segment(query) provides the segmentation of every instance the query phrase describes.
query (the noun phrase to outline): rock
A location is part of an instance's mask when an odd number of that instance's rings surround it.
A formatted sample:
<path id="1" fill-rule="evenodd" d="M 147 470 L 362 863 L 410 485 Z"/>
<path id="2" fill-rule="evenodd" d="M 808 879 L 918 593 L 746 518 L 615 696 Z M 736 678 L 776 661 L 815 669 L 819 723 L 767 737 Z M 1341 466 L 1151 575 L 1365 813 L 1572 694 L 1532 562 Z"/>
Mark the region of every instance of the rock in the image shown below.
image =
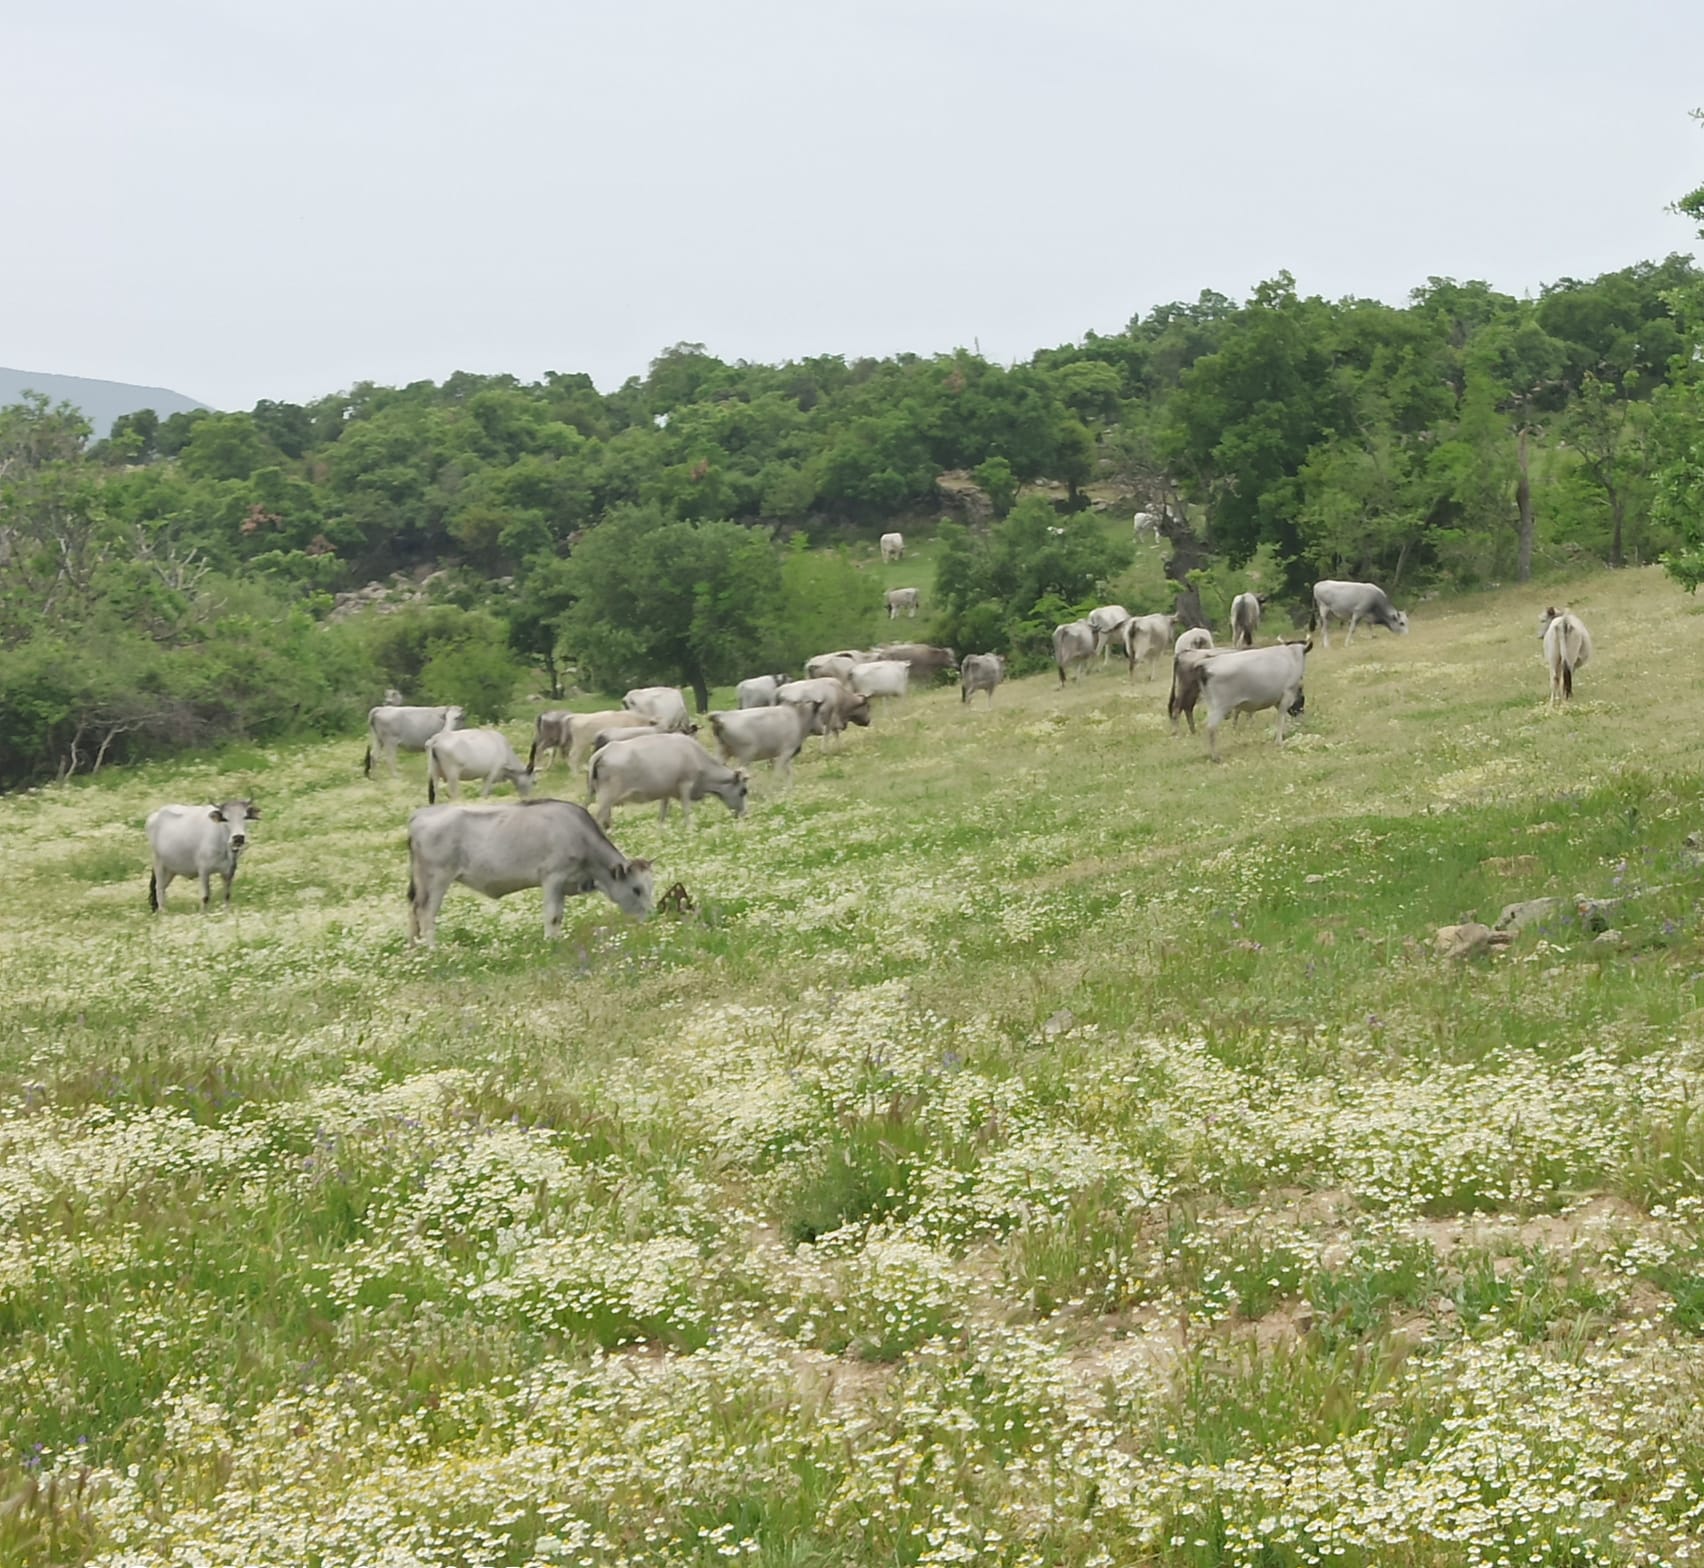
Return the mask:
<path id="1" fill-rule="evenodd" d="M 1495 931 L 1479 922 L 1467 922 L 1439 928 L 1435 934 L 1434 947 L 1439 956 L 1447 958 L 1465 959 L 1506 947 L 1512 939 L 1512 933 Z"/>
<path id="2" fill-rule="evenodd" d="M 1580 897 L 1575 899 L 1575 910 L 1585 928 L 1595 932 L 1607 931 L 1611 924 L 1611 918 L 1624 902 L 1621 898 L 1595 899 Z"/>
<path id="3" fill-rule="evenodd" d="M 1618 948 L 1624 944 L 1623 934 L 1619 930 L 1612 928 L 1607 928 L 1594 937 L 1592 943 L 1593 947 L 1611 948 Z"/>
<path id="4" fill-rule="evenodd" d="M 1514 934 L 1529 926 L 1551 919 L 1563 912 L 1567 906 L 1566 901 L 1560 898 L 1548 897 L 1512 903 L 1504 907 L 1496 924 L 1497 931 Z"/>
<path id="5" fill-rule="evenodd" d="M 1309 873 L 1304 878 L 1304 882 L 1309 885 L 1323 883 L 1326 879 L 1325 874 L 1315 873 Z"/>
<path id="6" fill-rule="evenodd" d="M 1077 1021 L 1073 1013 L 1065 1009 L 1057 1012 L 1044 1023 L 1042 1032 L 1047 1039 L 1052 1040 L 1068 1032 L 1076 1026 Z"/>
<path id="7" fill-rule="evenodd" d="M 1480 862 L 1480 868 L 1493 876 L 1508 880 L 1519 880 L 1536 879 L 1543 876 L 1543 864 L 1536 855 L 1527 854 L 1501 857 L 1490 857 Z"/>
<path id="8" fill-rule="evenodd" d="M 1337 940 L 1335 933 L 1329 929 L 1322 929 L 1316 933 L 1315 941 L 1317 946 L 1324 947 L 1331 947 L 1335 945 Z"/>
<path id="9" fill-rule="evenodd" d="M 1259 942 L 1244 938 L 1239 940 L 1233 944 L 1234 950 L 1251 953 L 1257 953 L 1263 951 L 1263 945 Z"/>
<path id="10" fill-rule="evenodd" d="M 1691 850 L 1704 850 L 1704 834 L 1696 830 L 1687 835 L 1683 841 L 1684 847 Z"/>

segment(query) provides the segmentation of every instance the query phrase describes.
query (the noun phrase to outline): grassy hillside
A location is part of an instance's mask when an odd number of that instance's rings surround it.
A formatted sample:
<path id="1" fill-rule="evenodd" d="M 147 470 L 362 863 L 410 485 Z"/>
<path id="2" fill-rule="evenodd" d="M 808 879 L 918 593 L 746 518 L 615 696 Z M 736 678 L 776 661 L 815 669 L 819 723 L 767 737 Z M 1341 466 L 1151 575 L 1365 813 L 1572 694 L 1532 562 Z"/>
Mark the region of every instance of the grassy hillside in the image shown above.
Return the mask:
<path id="1" fill-rule="evenodd" d="M 53 403 L 68 401 L 78 408 L 90 422 L 96 437 L 104 437 L 117 417 L 146 408 L 153 409 L 163 420 L 172 414 L 205 408 L 209 406 L 169 389 L 0 367 L 0 407 L 20 401 L 27 392 L 41 393 Z"/>
<path id="2" fill-rule="evenodd" d="M 1281 751 L 1266 715 L 1225 736 L 1226 767 L 1165 729 L 1162 682 L 1027 680 L 965 709 L 951 689 L 919 695 L 757 794 L 745 821 L 705 802 L 690 832 L 626 807 L 613 835 L 695 905 L 635 926 L 593 896 L 572 905 L 567 940 L 544 942 L 537 898 L 449 895 L 433 956 L 405 949 L 406 813 L 425 796 L 419 757 L 398 783 L 360 777 L 361 740 L 132 771 L 0 802 L 10 873 L 0 924 L 10 1026 L 0 1043 L 0 1499 L 0 1562 L 454 1563 L 1546 1563 L 1686 1561 L 1704 1516 L 1699 1330 L 1704 1327 L 1701 870 L 1704 614 L 1652 572 L 1583 579 L 1571 597 L 1598 640 L 1570 711 L 1548 712 L 1535 620 L 1552 589 L 1416 606 L 1409 638 L 1376 633 L 1310 656 L 1306 723 Z M 229 913 L 146 913 L 143 817 L 153 804 L 253 791 L 265 808 Z M 1434 929 L 1549 894 L 1565 904 L 1499 956 L 1436 957 Z M 1607 900 L 1608 941 L 1574 914 L 1573 895 Z"/>

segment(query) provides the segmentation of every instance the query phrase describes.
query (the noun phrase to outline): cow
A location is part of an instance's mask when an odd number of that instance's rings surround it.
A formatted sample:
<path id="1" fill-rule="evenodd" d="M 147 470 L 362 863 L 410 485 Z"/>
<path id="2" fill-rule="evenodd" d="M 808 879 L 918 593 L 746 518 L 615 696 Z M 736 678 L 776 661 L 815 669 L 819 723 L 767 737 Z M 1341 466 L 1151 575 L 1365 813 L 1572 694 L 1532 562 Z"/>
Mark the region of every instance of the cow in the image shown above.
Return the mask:
<path id="1" fill-rule="evenodd" d="M 675 732 L 615 741 L 594 754 L 587 773 L 596 820 L 607 830 L 614 805 L 632 802 L 660 801 L 659 821 L 667 821 L 669 802 L 678 800 L 684 820 L 690 822 L 691 801 L 711 795 L 721 799 L 738 818 L 745 813 L 749 782 L 746 774 L 720 763 L 692 738 Z"/>
<path id="2" fill-rule="evenodd" d="M 393 777 L 398 777 L 397 756 L 399 750 L 423 751 L 428 739 L 441 731 L 458 729 L 465 715 L 462 707 L 453 705 L 432 707 L 385 704 L 369 709 L 369 743 L 364 760 L 363 773 L 369 776 L 376 751 L 386 763 Z"/>
<path id="3" fill-rule="evenodd" d="M 534 886 L 542 889 L 545 937 L 559 938 L 566 899 L 597 889 L 620 909 L 642 920 L 653 910 L 653 875 L 649 861 L 624 857 L 580 804 L 544 798 L 491 808 L 437 804 L 416 810 L 409 819 L 409 906 L 410 946 L 422 940 L 429 948 L 436 945 L 436 918 L 448 889 L 458 882 L 494 900 Z"/>
<path id="4" fill-rule="evenodd" d="M 1303 686 L 1306 653 L 1312 649 L 1311 640 L 1244 650 L 1217 650 L 1211 653 L 1186 655 L 1186 659 L 1199 661 L 1201 692 L 1207 704 L 1207 729 L 1211 761 L 1222 762 L 1217 745 L 1217 731 L 1227 714 L 1259 712 L 1267 708 L 1277 709 L 1276 740 L 1282 745 L 1286 717 L 1301 713 L 1304 703 Z"/>
<path id="5" fill-rule="evenodd" d="M 805 679 L 832 677 L 849 684 L 851 671 L 858 663 L 866 661 L 871 655 L 859 650 L 840 650 L 810 658 L 805 665 Z"/>
<path id="6" fill-rule="evenodd" d="M 539 714 L 535 722 L 535 734 L 528 760 L 528 770 L 546 771 L 557 753 L 563 754 L 570 769 L 574 768 L 591 747 L 595 737 L 603 731 L 621 726 L 638 727 L 651 725 L 652 721 L 644 714 L 625 709 L 580 714 L 564 710 L 549 711 Z M 537 767 L 541 753 L 545 759 L 543 767 Z"/>
<path id="7" fill-rule="evenodd" d="M 956 674 L 958 667 L 957 655 L 953 649 L 917 643 L 898 643 L 884 645 L 863 656 L 864 660 L 901 660 L 910 666 L 912 678 L 930 680 L 942 673 Z"/>
<path id="8" fill-rule="evenodd" d="M 247 823 L 260 819 L 260 811 L 251 800 L 233 800 L 221 804 L 193 805 L 164 805 L 148 815 L 145 825 L 151 852 L 149 908 L 156 913 L 163 911 L 167 888 L 174 876 L 195 877 L 199 880 L 202 912 L 209 911 L 212 875 L 218 874 L 223 880 L 225 906 L 229 906 L 240 855 L 247 842 Z"/>
<path id="9" fill-rule="evenodd" d="M 1174 658 L 1186 652 L 1209 650 L 1215 648 L 1215 642 L 1211 631 L 1204 627 L 1188 629 L 1179 634 L 1174 644 Z"/>
<path id="10" fill-rule="evenodd" d="M 1583 621 L 1569 610 L 1548 607 L 1540 619 L 1539 631 L 1542 638 L 1545 661 L 1551 676 L 1550 705 L 1558 705 L 1572 698 L 1574 672 L 1590 660 L 1593 649 L 1592 639 Z"/>
<path id="11" fill-rule="evenodd" d="M 811 731 L 823 738 L 825 750 L 829 737 L 841 734 L 850 723 L 869 728 L 871 721 L 871 709 L 868 697 L 852 691 L 849 685 L 831 675 L 788 683 L 778 691 L 779 703 L 794 706 L 820 704 Z"/>
<path id="12" fill-rule="evenodd" d="M 790 778 L 791 764 L 815 729 L 823 700 L 817 699 L 807 704 L 787 704 L 761 709 L 710 713 L 709 719 L 723 762 L 749 764 L 766 760 L 784 780 Z"/>
<path id="13" fill-rule="evenodd" d="M 1121 605 L 1107 605 L 1092 610 L 1086 618 L 1095 635 L 1097 650 L 1101 652 L 1103 660 L 1109 655 L 1112 645 L 1118 641 L 1121 629 L 1125 623 L 1131 619 L 1130 612 Z"/>
<path id="14" fill-rule="evenodd" d="M 1261 620 L 1263 609 L 1269 597 L 1246 591 L 1235 596 L 1231 605 L 1232 649 L 1253 647 L 1255 635 Z"/>
<path id="15" fill-rule="evenodd" d="M 898 532 L 888 532 L 881 535 L 879 545 L 881 559 L 885 564 L 903 559 L 905 545 L 903 535 Z"/>
<path id="16" fill-rule="evenodd" d="M 629 690 L 623 698 L 623 708 L 644 716 L 646 720 L 666 730 L 689 735 L 695 734 L 697 727 L 689 718 L 684 698 L 680 690 L 674 687 L 656 686 Z"/>
<path id="17" fill-rule="evenodd" d="M 774 707 L 777 701 L 776 693 L 789 679 L 783 672 L 749 678 L 738 683 L 736 690 L 737 707 L 741 710 Z"/>
<path id="18" fill-rule="evenodd" d="M 1144 510 L 1133 514 L 1133 535 L 1135 542 L 1139 544 L 1146 537 L 1157 543 L 1159 538 L 1158 520 L 1152 512 Z"/>
<path id="19" fill-rule="evenodd" d="M 967 655 L 961 665 L 960 675 L 961 691 L 961 703 L 967 702 L 976 691 L 986 691 L 991 706 L 995 687 L 1004 680 L 1005 660 L 996 653 Z"/>
<path id="20" fill-rule="evenodd" d="M 1097 644 L 1096 634 L 1087 619 L 1057 625 L 1052 635 L 1054 655 L 1061 687 L 1065 686 L 1068 667 L 1075 665 L 1085 665 L 1093 658 Z"/>
<path id="21" fill-rule="evenodd" d="M 915 587 L 890 589 L 886 592 L 885 599 L 890 621 L 903 612 L 910 618 L 916 618 L 919 606 L 919 590 Z"/>
<path id="22" fill-rule="evenodd" d="M 447 785 L 452 798 L 459 797 L 461 778 L 483 778 L 481 797 L 488 796 L 498 779 L 508 779 L 523 798 L 531 795 L 535 784 L 535 774 L 523 764 L 501 732 L 489 728 L 439 733 L 427 742 L 428 778 L 428 803 L 436 803 L 437 785 L 441 780 Z"/>
<path id="23" fill-rule="evenodd" d="M 612 726 L 598 731 L 592 739 L 588 752 L 594 753 L 614 741 L 656 734 L 673 733 L 653 724 L 640 724 L 628 726 Z"/>
<path id="24" fill-rule="evenodd" d="M 867 697 L 903 697 L 907 694 L 911 666 L 906 661 L 894 659 L 861 662 L 852 669 L 850 681 L 852 690 Z"/>
<path id="25" fill-rule="evenodd" d="M 1130 678 L 1133 679 L 1138 664 L 1151 658 L 1155 662 L 1149 664 L 1148 677 L 1152 680 L 1154 667 L 1162 650 L 1173 645 L 1178 617 L 1175 613 L 1157 613 L 1131 617 L 1122 624 L 1119 633 L 1127 659 Z"/>
<path id="26" fill-rule="evenodd" d="M 1336 580 L 1322 580 L 1313 586 L 1313 614 L 1310 624 L 1310 631 L 1317 627 L 1322 633 L 1323 646 L 1329 648 L 1329 620 L 1333 616 L 1348 623 L 1348 632 L 1344 639 L 1345 648 L 1351 642 L 1356 625 L 1361 619 L 1386 628 L 1398 635 L 1406 635 L 1410 626 L 1406 613 L 1394 609 L 1383 589 L 1374 584 Z"/>

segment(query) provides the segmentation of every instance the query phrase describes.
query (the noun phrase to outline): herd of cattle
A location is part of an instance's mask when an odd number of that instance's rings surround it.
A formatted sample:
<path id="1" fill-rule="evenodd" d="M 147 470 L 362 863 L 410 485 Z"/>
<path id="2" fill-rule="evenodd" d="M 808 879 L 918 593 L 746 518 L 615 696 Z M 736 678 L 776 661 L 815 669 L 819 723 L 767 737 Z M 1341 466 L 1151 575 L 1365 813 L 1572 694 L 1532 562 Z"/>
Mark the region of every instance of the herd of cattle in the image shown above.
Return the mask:
<path id="1" fill-rule="evenodd" d="M 426 754 L 429 803 L 409 818 L 410 940 L 434 944 L 437 910 L 456 881 L 494 898 L 535 886 L 543 891 L 546 935 L 558 935 L 567 897 L 597 889 L 630 914 L 647 915 L 655 900 L 651 865 L 622 855 L 605 834 L 615 805 L 656 801 L 665 821 L 672 801 L 688 819 L 693 801 L 715 796 L 738 817 L 746 811 L 750 766 L 765 760 L 783 780 L 811 735 L 829 745 L 850 726 L 871 724 L 874 700 L 904 697 L 912 679 L 958 673 L 962 702 L 983 691 L 990 701 L 1005 675 L 1004 659 L 992 653 L 957 658 L 952 649 L 902 642 L 872 651 L 840 650 L 810 659 L 800 680 L 782 673 L 753 676 L 737 685 L 737 708 L 707 714 L 719 757 L 701 745 L 681 692 L 672 686 L 629 690 L 621 708 L 592 713 L 549 711 L 539 714 L 526 763 L 496 729 L 463 729 L 461 706 L 406 706 L 394 692 L 370 711 L 366 774 L 377 756 L 396 778 L 399 751 Z M 1331 620 L 1347 623 L 1346 645 L 1363 621 L 1405 635 L 1409 620 L 1375 584 L 1327 580 L 1314 585 L 1310 638 L 1255 646 L 1266 597 L 1242 592 L 1231 605 L 1231 647 L 1219 648 L 1206 627 L 1177 632 L 1176 614 L 1135 615 L 1113 604 L 1054 629 L 1053 646 L 1059 682 L 1119 647 L 1133 680 L 1137 667 L 1171 650 L 1173 679 L 1166 709 L 1174 730 L 1205 701 L 1209 756 L 1219 762 L 1218 731 L 1225 718 L 1275 708 L 1277 741 L 1303 708 L 1305 663 L 1316 627 L 1328 648 Z M 210 906 L 212 876 L 222 878 L 226 905 L 257 807 L 246 798 L 216 805 L 160 807 L 146 819 L 151 853 L 150 908 L 159 911 L 173 877 L 197 877 L 204 911 Z M 1572 697 L 1574 673 L 1592 656 L 1591 635 L 1573 612 L 1551 608 L 1539 622 L 1554 704 Z M 587 759 L 590 809 L 563 800 L 530 800 L 538 778 L 560 755 L 571 770 Z M 440 784 L 453 799 L 470 779 L 482 780 L 482 798 L 503 780 L 514 785 L 522 801 L 494 809 L 437 803 Z"/>

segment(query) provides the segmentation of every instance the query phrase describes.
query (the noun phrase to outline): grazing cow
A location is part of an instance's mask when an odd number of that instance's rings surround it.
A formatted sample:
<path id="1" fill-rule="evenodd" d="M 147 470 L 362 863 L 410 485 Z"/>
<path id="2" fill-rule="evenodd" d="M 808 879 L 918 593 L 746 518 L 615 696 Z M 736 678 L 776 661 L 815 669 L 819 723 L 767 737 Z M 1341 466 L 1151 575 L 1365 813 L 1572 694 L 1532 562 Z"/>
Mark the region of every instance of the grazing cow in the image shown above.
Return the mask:
<path id="1" fill-rule="evenodd" d="M 1548 607 L 1541 618 L 1538 629 L 1543 640 L 1544 657 L 1551 676 L 1550 704 L 1557 705 L 1572 698 L 1574 672 L 1589 660 L 1593 650 L 1592 639 L 1583 621 L 1569 610 Z"/>
<path id="2" fill-rule="evenodd" d="M 1215 642 L 1211 631 L 1204 627 L 1186 629 L 1178 636 L 1174 644 L 1174 658 L 1186 652 L 1208 650 L 1215 648 Z"/>
<path id="3" fill-rule="evenodd" d="M 1225 650 L 1187 655 L 1186 660 L 1199 661 L 1201 689 L 1207 704 L 1207 728 L 1211 759 L 1218 764 L 1217 732 L 1225 717 L 1234 713 L 1253 713 L 1269 708 L 1277 709 L 1276 741 L 1282 744 L 1286 717 L 1301 713 L 1304 704 L 1303 685 L 1306 654 L 1312 647 L 1311 641 L 1281 643 L 1274 646 L 1243 650 Z"/>
<path id="4" fill-rule="evenodd" d="M 528 760 L 528 770 L 534 769 L 542 753 L 546 763 L 536 771 L 545 772 L 557 753 L 564 754 L 569 768 L 574 768 L 592 747 L 595 737 L 605 730 L 624 726 L 633 727 L 651 726 L 653 721 L 644 714 L 625 709 L 618 709 L 582 714 L 559 709 L 542 713 L 535 720 L 535 736 Z"/>
<path id="5" fill-rule="evenodd" d="M 1093 658 L 1097 644 L 1094 629 L 1086 619 L 1056 626 L 1052 636 L 1054 653 L 1061 687 L 1065 686 L 1067 671 L 1070 667 L 1085 665 Z"/>
<path id="6" fill-rule="evenodd" d="M 589 769 L 589 785 L 597 819 L 607 830 L 614 805 L 632 802 L 661 802 L 659 820 L 666 821 L 670 801 L 679 801 L 683 818 L 690 822 L 691 801 L 711 795 L 721 799 L 737 818 L 745 813 L 748 790 L 748 776 L 717 761 L 691 737 L 673 732 L 616 741 L 594 753 Z"/>
<path id="7" fill-rule="evenodd" d="M 1095 635 L 1097 650 L 1101 652 L 1104 661 L 1109 654 L 1111 648 L 1119 639 L 1122 627 L 1131 619 L 1130 612 L 1122 606 L 1109 605 L 1093 609 L 1086 618 Z"/>
<path id="8" fill-rule="evenodd" d="M 490 808 L 438 804 L 414 811 L 409 822 L 410 876 L 409 880 L 410 946 L 423 939 L 428 947 L 436 946 L 436 918 L 449 887 L 458 882 L 494 900 L 534 886 L 542 889 L 545 936 L 559 938 L 566 899 L 597 889 L 621 910 L 644 920 L 653 910 L 653 878 L 649 861 L 624 857 L 580 804 L 546 798 Z"/>
<path id="9" fill-rule="evenodd" d="M 862 662 L 852 669 L 850 683 L 852 690 L 867 697 L 903 697 L 907 694 L 911 666 L 905 661 L 893 658 Z"/>
<path id="10" fill-rule="evenodd" d="M 1119 633 L 1128 662 L 1129 675 L 1132 680 L 1138 664 L 1151 658 L 1155 661 L 1149 665 L 1148 676 L 1152 680 L 1154 667 L 1162 651 L 1173 645 L 1178 617 L 1175 613 L 1157 613 L 1131 617 L 1122 624 Z"/>
<path id="11" fill-rule="evenodd" d="M 1232 647 L 1236 649 L 1253 647 L 1255 637 L 1268 596 L 1243 591 L 1234 598 L 1231 605 Z"/>
<path id="12" fill-rule="evenodd" d="M 594 753 L 614 741 L 656 734 L 671 733 L 654 724 L 640 724 L 628 726 L 612 726 L 598 731 L 592 740 L 589 752 Z"/>
<path id="13" fill-rule="evenodd" d="M 750 764 L 766 760 L 784 780 L 790 778 L 791 764 L 815 728 L 822 701 L 818 699 L 806 704 L 790 704 L 754 710 L 713 712 L 708 716 L 723 762 Z"/>
<path id="14" fill-rule="evenodd" d="M 1139 543 L 1146 537 L 1157 543 L 1159 538 L 1158 520 L 1153 513 L 1145 510 L 1134 513 L 1133 524 L 1133 535 L 1135 542 Z"/>
<path id="15" fill-rule="evenodd" d="M 771 675 L 757 676 L 740 681 L 736 689 L 737 706 L 740 710 L 774 707 L 777 701 L 776 693 L 789 679 L 783 672 Z"/>
<path id="16" fill-rule="evenodd" d="M 810 679 L 832 677 L 845 683 L 849 682 L 852 668 L 871 656 L 861 650 L 839 650 L 834 652 L 812 657 L 805 664 L 805 678 Z"/>
<path id="17" fill-rule="evenodd" d="M 890 621 L 903 612 L 910 618 L 916 618 L 919 606 L 919 590 L 913 587 L 888 590 L 885 596 Z"/>
<path id="18" fill-rule="evenodd" d="M 369 709 L 369 744 L 364 761 L 364 775 L 370 776 L 375 750 L 387 764 L 393 777 L 398 776 L 397 755 L 399 750 L 424 751 L 427 740 L 441 731 L 458 729 L 465 712 L 460 706 L 424 707 L 387 704 Z"/>
<path id="19" fill-rule="evenodd" d="M 656 686 L 629 690 L 623 698 L 623 706 L 627 710 L 644 716 L 646 720 L 668 731 L 690 735 L 696 733 L 696 726 L 689 718 L 684 698 L 680 690 L 674 687 Z"/>
<path id="20" fill-rule="evenodd" d="M 167 887 L 176 875 L 199 879 L 202 911 L 210 909 L 211 877 L 217 873 L 223 880 L 225 905 L 229 905 L 240 854 L 247 841 L 247 824 L 261 817 L 258 809 L 251 800 L 231 800 L 219 805 L 165 805 L 150 813 L 145 823 L 151 851 L 149 908 L 156 913 L 163 911 Z"/>
<path id="21" fill-rule="evenodd" d="M 879 545 L 881 558 L 884 563 L 890 563 L 903 558 L 905 546 L 903 535 L 898 532 L 888 532 L 881 535 Z"/>
<path id="22" fill-rule="evenodd" d="M 402 693 L 394 687 L 388 687 L 383 698 L 383 706 L 404 706 L 404 699 Z"/>
<path id="23" fill-rule="evenodd" d="M 811 732 L 822 736 L 826 748 L 829 737 L 841 734 L 850 723 L 866 728 L 872 723 L 869 697 L 852 691 L 849 685 L 832 676 L 823 676 L 785 684 L 778 693 L 779 703 L 791 706 L 819 705 Z"/>
<path id="24" fill-rule="evenodd" d="M 428 802 L 435 803 L 439 780 L 446 784 L 452 798 L 459 797 L 461 779 L 483 778 L 481 797 L 487 796 L 500 778 L 512 783 L 522 797 L 531 796 L 536 776 L 520 760 L 502 733 L 491 728 L 440 733 L 427 742 L 428 778 Z"/>
<path id="25" fill-rule="evenodd" d="M 961 703 L 967 702 L 976 691 L 986 691 L 990 708 L 995 687 L 1003 681 L 1005 670 L 1005 661 L 999 654 L 968 654 L 961 664 Z"/>
<path id="26" fill-rule="evenodd" d="M 956 674 L 958 667 L 957 655 L 952 648 L 915 643 L 897 643 L 884 645 L 863 656 L 863 660 L 900 660 L 909 665 L 913 679 L 932 680 L 943 673 Z"/>
<path id="27" fill-rule="evenodd" d="M 1348 632 L 1344 640 L 1345 648 L 1351 642 L 1356 625 L 1362 620 L 1387 628 L 1397 635 L 1405 635 L 1410 627 L 1406 613 L 1394 609 L 1384 591 L 1375 584 L 1335 580 L 1323 580 L 1313 585 L 1313 614 L 1310 631 L 1316 626 L 1321 630 L 1324 647 L 1329 648 L 1329 620 L 1333 616 L 1348 623 Z"/>

